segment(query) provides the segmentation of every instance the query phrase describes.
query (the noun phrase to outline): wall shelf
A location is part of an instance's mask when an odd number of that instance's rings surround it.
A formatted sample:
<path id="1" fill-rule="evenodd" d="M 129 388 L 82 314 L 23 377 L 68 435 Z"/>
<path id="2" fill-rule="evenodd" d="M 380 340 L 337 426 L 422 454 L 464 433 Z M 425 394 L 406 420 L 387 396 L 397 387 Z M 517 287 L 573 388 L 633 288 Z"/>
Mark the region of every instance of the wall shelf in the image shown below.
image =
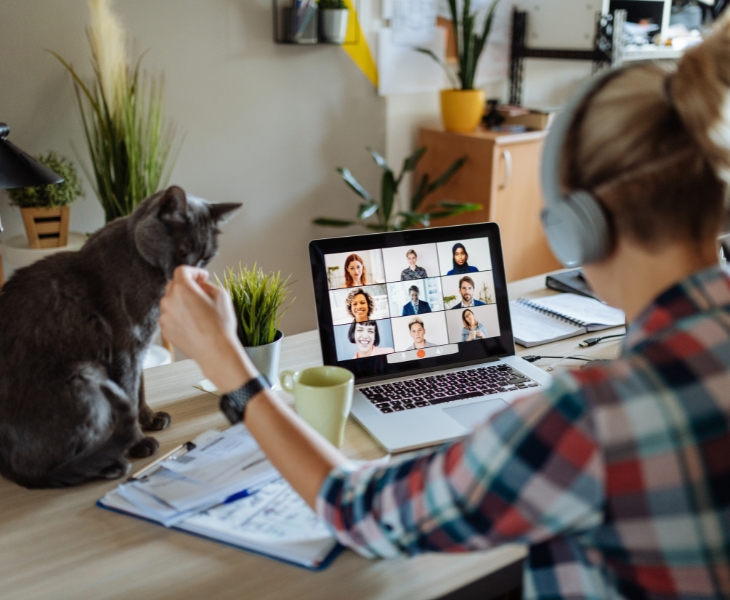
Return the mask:
<path id="1" fill-rule="evenodd" d="M 273 18 L 273 35 L 274 43 L 279 44 L 301 46 L 307 46 L 323 44 L 332 46 L 355 45 L 360 42 L 360 28 L 348 25 L 348 34 L 342 44 L 325 40 L 321 34 L 321 12 L 316 3 L 313 15 L 299 36 L 295 35 L 293 31 L 296 27 L 292 10 L 293 5 L 296 4 L 296 0 L 272 0 Z M 354 7 L 354 11 L 350 10 L 349 19 L 353 19 L 359 11 L 360 0 L 352 0 L 350 4 Z"/>

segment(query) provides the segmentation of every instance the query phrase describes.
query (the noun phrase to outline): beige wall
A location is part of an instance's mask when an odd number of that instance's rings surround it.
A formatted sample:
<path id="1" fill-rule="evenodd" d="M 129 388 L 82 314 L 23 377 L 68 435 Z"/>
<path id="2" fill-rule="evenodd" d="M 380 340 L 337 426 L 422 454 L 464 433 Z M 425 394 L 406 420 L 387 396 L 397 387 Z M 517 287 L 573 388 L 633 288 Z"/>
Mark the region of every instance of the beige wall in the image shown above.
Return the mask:
<path id="1" fill-rule="evenodd" d="M 185 137 L 171 180 L 190 192 L 216 202 L 244 202 L 242 212 L 224 228 L 220 252 L 209 268 L 218 273 L 241 262 L 293 275 L 295 300 L 282 325 L 288 335 L 317 327 L 307 250 L 310 239 L 332 235 L 334 231 L 310 225 L 313 216 L 352 217 L 358 203 L 334 169 L 346 165 L 374 192 L 378 187 L 378 171 L 364 148 L 369 145 L 385 151 L 385 102 L 340 48 L 329 46 L 304 47 L 273 44 L 271 0 L 117 0 L 114 6 L 138 48 L 147 51 L 143 64 L 153 72 L 165 71 L 167 113 Z M 0 37 L 0 121 L 10 124 L 10 140 L 32 154 L 54 149 L 74 159 L 73 145 L 85 161 L 87 154 L 70 78 L 45 48 L 56 50 L 82 71 L 90 73 L 88 48 L 84 31 L 89 16 L 85 0 L 0 0 L 0 11 L 3 33 Z M 103 225 L 103 214 L 89 184 L 85 182 L 86 198 L 73 205 L 71 230 L 89 232 Z M 6 228 L 2 240 L 23 233 L 19 212 L 8 204 L 6 195 L 0 192 L 0 216 Z"/>

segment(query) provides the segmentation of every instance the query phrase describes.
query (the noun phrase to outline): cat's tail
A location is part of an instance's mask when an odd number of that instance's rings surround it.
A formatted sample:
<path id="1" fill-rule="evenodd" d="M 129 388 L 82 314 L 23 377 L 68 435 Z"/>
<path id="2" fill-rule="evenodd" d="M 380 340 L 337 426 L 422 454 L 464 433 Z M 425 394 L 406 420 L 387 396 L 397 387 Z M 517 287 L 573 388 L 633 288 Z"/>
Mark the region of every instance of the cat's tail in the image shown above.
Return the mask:
<path id="1" fill-rule="evenodd" d="M 125 452 L 138 438 L 137 416 L 134 404 L 124 390 L 99 372 L 98 368 L 86 364 L 77 370 L 79 383 L 88 392 L 91 386 L 98 399 L 99 391 L 108 402 L 111 409 L 111 418 L 113 425 L 109 434 L 74 457 L 60 464 L 38 477 L 13 477 L 17 483 L 29 488 L 67 487 L 79 484 L 90 479 L 101 478 L 115 479 L 124 475 L 130 470 L 130 464 L 123 456 Z"/>

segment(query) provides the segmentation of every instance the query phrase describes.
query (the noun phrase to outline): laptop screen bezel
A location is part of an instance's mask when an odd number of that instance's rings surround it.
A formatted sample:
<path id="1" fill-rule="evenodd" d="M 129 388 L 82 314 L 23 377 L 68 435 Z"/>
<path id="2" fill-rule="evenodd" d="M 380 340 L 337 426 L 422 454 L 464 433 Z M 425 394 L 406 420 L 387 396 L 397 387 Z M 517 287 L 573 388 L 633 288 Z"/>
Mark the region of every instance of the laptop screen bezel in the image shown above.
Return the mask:
<path id="1" fill-rule="evenodd" d="M 343 366 L 355 374 L 355 383 L 359 384 L 478 364 L 497 360 L 515 353 L 499 225 L 494 222 L 431 228 L 311 240 L 309 247 L 321 350 L 324 365 Z M 489 243 L 497 309 L 501 335 L 477 341 L 459 343 L 459 353 L 439 357 L 428 357 L 418 360 L 388 364 L 386 355 L 340 361 L 337 357 L 336 344 L 324 255 L 404 246 L 466 240 L 485 237 L 489 239 Z"/>

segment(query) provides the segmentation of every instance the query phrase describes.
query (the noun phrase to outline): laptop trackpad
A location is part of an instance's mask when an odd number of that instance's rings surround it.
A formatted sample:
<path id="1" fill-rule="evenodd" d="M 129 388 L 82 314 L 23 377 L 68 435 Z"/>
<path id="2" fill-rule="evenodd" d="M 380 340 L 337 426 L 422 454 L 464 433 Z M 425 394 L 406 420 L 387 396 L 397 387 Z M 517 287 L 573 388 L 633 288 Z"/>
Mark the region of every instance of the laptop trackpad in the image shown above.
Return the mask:
<path id="1" fill-rule="evenodd" d="M 472 429 L 479 424 L 485 421 L 493 414 L 509 406 L 505 401 L 499 398 L 490 398 L 490 399 L 465 405 L 446 408 L 442 409 L 446 414 L 468 429 Z"/>

